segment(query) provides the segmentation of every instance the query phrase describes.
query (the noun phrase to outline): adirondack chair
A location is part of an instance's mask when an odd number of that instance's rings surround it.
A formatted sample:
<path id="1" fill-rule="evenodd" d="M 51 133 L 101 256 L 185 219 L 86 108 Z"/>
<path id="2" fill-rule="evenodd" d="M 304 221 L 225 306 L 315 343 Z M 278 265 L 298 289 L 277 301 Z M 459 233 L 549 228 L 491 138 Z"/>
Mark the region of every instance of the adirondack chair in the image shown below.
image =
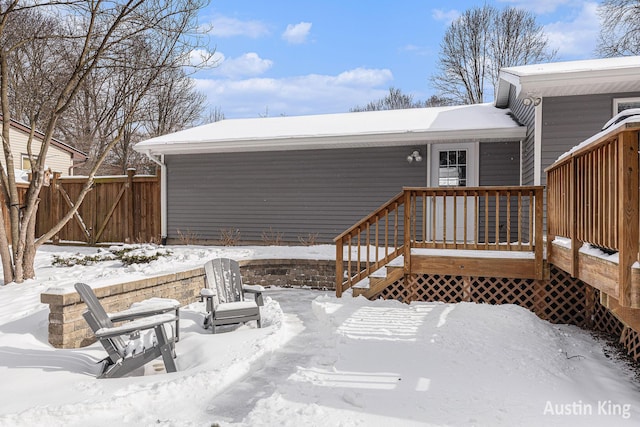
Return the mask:
<path id="1" fill-rule="evenodd" d="M 262 287 L 258 286 L 243 285 L 239 265 L 235 260 L 224 258 L 209 260 L 205 265 L 206 278 L 205 282 L 207 287 L 201 291 L 201 300 L 206 301 L 206 313 L 204 321 L 204 328 L 212 327 L 212 333 L 216 333 L 216 326 L 240 323 L 256 320 L 259 328 L 261 327 L 261 322 L 259 306 L 263 306 Z M 245 293 L 250 293 L 254 295 L 253 299 L 245 299 Z"/>
<path id="2" fill-rule="evenodd" d="M 177 311 L 179 303 L 166 303 L 163 309 L 158 301 L 145 309 L 144 304 L 119 313 L 107 314 L 92 289 L 85 283 L 75 283 L 75 288 L 88 309 L 83 315 L 96 337 L 106 350 L 108 355 L 103 361 L 102 371 L 98 374 L 98 378 L 112 378 L 125 376 L 134 370 L 161 356 L 167 372 L 176 372 L 176 366 L 174 360 L 174 353 L 175 333 L 168 339 L 164 325 L 175 323 L 178 318 Z M 140 346 L 140 333 L 152 329 L 155 334 L 155 341 Z M 119 326 L 115 326 L 113 322 L 126 322 Z"/>

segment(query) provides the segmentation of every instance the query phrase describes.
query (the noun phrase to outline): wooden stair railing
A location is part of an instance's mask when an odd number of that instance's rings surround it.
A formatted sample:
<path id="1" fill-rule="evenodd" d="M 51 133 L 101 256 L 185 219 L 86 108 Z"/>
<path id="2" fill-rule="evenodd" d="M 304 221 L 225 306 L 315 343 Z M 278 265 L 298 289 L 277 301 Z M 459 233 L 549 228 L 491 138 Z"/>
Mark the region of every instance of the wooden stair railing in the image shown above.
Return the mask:
<path id="1" fill-rule="evenodd" d="M 344 292 L 400 256 L 404 256 L 404 275 L 411 273 L 412 249 L 420 249 L 531 252 L 535 253 L 535 277 L 529 278 L 541 279 L 543 275 L 543 229 L 543 186 L 505 186 L 501 187 L 461 187 L 423 188 L 407 187 L 398 195 L 336 238 L 336 294 L 339 298 Z M 382 282 L 376 280 L 376 286 L 382 286 Z"/>
<path id="2" fill-rule="evenodd" d="M 343 292 L 402 254 L 404 250 L 403 232 L 402 225 L 404 221 L 404 203 L 405 193 L 402 192 L 334 239 L 336 246 L 336 294 L 339 298 Z M 344 248 L 348 249 L 345 255 Z"/>

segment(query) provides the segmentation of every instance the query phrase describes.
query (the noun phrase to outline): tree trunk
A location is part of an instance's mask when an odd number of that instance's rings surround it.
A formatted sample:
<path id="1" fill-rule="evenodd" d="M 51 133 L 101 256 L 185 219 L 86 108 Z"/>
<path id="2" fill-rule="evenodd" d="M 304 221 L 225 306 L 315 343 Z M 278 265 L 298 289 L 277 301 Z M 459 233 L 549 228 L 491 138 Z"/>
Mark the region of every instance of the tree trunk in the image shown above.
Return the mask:
<path id="1" fill-rule="evenodd" d="M 34 213 L 31 217 L 27 225 L 27 229 L 23 265 L 23 269 L 24 279 L 30 279 L 35 278 L 35 268 L 34 268 L 36 252 L 35 240 L 36 224 L 36 216 Z M 40 199 L 36 200 L 35 213 L 37 211 Z"/>
<path id="2" fill-rule="evenodd" d="M 12 282 L 14 276 L 14 272 L 11 253 L 8 242 L 8 237 L 6 233 L 4 213 L 0 207 L 0 259 L 2 264 L 3 274 L 3 278 L 4 284 Z"/>

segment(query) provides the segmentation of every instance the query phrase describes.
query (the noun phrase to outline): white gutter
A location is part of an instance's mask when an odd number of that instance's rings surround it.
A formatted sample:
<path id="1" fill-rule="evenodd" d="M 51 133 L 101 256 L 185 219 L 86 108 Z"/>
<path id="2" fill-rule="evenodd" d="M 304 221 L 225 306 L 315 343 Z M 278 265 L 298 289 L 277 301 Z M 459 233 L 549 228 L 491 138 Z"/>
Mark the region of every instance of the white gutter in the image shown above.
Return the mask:
<path id="1" fill-rule="evenodd" d="M 189 141 L 181 141 L 143 142 L 135 146 L 146 153 L 165 154 L 192 154 L 273 151 L 360 148 L 402 146 L 429 143 L 458 142 L 475 142 L 479 140 L 503 141 L 518 140 L 526 136 L 526 127 L 514 126 L 507 128 L 497 128 L 432 131 L 428 132 L 420 131 L 408 131 L 400 133 L 382 133 L 349 135 L 297 136 L 274 138 L 260 138 Z"/>
<path id="2" fill-rule="evenodd" d="M 161 196 L 161 242 L 164 246 L 166 244 L 167 236 L 167 170 L 166 165 L 164 162 L 164 154 L 160 156 L 160 161 L 155 156 L 151 154 L 150 150 L 147 150 L 145 153 L 148 158 L 153 162 L 160 166 L 161 170 L 161 180 L 160 184 Z"/>

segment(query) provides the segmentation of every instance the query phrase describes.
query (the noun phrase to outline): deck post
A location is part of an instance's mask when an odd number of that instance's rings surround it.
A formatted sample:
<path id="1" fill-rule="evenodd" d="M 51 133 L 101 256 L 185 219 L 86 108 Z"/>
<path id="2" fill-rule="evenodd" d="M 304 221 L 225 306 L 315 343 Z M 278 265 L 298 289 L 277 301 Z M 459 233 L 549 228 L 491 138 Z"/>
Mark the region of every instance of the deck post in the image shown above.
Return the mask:
<path id="1" fill-rule="evenodd" d="M 344 273 L 343 268 L 344 270 L 343 251 L 343 241 L 340 237 L 336 242 L 336 297 L 340 298 L 342 295 L 342 285 Z"/>
<path id="2" fill-rule="evenodd" d="M 573 156 L 570 163 L 569 182 L 569 212 L 571 213 L 569 216 L 569 230 L 571 242 L 571 267 L 570 275 L 573 277 L 577 277 L 579 269 L 579 255 L 580 245 L 577 236 L 577 210 L 578 206 L 577 199 L 577 188 L 578 180 L 577 176 L 578 172 L 577 163 L 577 159 Z"/>
<path id="3" fill-rule="evenodd" d="M 535 190 L 535 246 L 535 278 L 539 280 L 543 278 L 544 272 L 543 263 L 543 196 L 544 192 L 542 188 L 540 188 Z"/>
<path id="4" fill-rule="evenodd" d="M 406 276 L 411 273 L 411 249 L 412 245 L 411 234 L 411 217 L 412 213 L 411 211 L 412 207 L 411 200 L 412 192 L 408 189 L 404 189 L 404 221 L 403 226 L 404 230 L 404 237 L 403 241 L 404 249 L 404 275 Z"/>
<path id="5" fill-rule="evenodd" d="M 619 253 L 619 302 L 622 307 L 640 308 L 640 290 L 632 285 L 631 274 L 631 267 L 638 258 L 639 222 L 639 210 L 638 205 L 639 201 L 638 154 L 638 131 L 627 131 L 619 133 L 619 166 L 620 174 L 618 186 L 618 198 L 620 205 L 618 212 L 618 236 L 620 236 Z"/>

